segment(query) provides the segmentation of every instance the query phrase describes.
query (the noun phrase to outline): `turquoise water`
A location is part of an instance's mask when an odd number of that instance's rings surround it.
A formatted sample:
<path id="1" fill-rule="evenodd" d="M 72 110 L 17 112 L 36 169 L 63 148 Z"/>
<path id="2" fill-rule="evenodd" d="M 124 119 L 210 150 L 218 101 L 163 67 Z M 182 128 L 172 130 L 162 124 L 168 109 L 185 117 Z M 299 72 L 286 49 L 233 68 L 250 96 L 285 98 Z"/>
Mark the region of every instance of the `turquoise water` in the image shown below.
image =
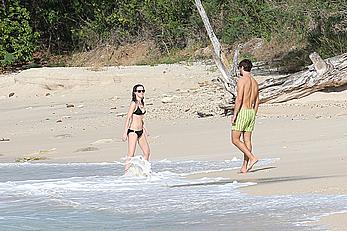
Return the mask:
<path id="1" fill-rule="evenodd" d="M 247 187 L 255 183 L 239 183 L 220 178 L 204 178 L 196 180 L 188 180 L 185 176 L 193 172 L 205 172 L 236 168 L 240 165 L 240 161 L 171 161 L 165 160 L 152 162 L 152 172 L 148 177 L 124 176 L 124 166 L 119 163 L 34 164 L 26 163 L 22 164 L 6 163 L 0 164 L 0 230 L 182 230 L 325 230 L 324 227 L 315 226 L 314 222 L 324 215 L 347 210 L 347 196 L 317 195 L 257 196 L 251 196 L 240 191 L 239 187 Z M 266 166 L 274 160 L 261 160 L 258 166 Z"/>

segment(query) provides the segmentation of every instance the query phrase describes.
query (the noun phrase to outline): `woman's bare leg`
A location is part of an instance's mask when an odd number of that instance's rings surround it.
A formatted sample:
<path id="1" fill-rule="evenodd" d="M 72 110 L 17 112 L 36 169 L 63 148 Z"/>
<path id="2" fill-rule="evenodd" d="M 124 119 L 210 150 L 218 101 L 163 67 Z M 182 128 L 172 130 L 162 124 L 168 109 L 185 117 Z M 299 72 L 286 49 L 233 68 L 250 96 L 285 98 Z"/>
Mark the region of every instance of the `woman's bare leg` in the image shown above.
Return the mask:
<path id="1" fill-rule="evenodd" d="M 128 163 L 130 160 L 134 155 L 136 147 L 136 143 L 138 139 L 137 134 L 132 132 L 128 134 L 128 151 L 125 167 L 125 171 L 127 171 L 129 167 L 129 165 Z"/>
<path id="2" fill-rule="evenodd" d="M 141 149 L 142 149 L 142 151 L 144 155 L 145 160 L 149 161 L 150 153 L 150 149 L 147 139 L 145 132 L 139 139 L 138 141 Z"/>

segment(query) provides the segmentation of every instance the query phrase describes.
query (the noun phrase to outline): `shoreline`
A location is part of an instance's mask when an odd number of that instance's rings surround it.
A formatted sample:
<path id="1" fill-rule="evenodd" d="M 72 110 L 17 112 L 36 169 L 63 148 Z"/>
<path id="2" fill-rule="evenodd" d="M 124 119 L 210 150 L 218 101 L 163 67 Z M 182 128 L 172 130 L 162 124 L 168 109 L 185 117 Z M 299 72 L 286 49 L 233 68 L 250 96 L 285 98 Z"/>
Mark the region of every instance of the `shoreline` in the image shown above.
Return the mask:
<path id="1" fill-rule="evenodd" d="M 345 167 L 347 156 L 345 152 L 346 146 L 344 140 L 347 135 L 343 129 L 345 118 L 325 118 L 301 120 L 281 119 L 263 119 L 257 119 L 256 128 L 253 141 L 254 149 L 260 159 L 280 159 L 269 165 L 261 167 L 256 166 L 252 171 L 246 174 L 238 174 L 238 170 L 213 172 L 209 173 L 195 174 L 188 176 L 192 178 L 211 177 L 223 177 L 238 181 L 252 181 L 258 184 L 255 190 L 251 188 L 244 190 L 251 194 L 256 195 L 303 193 L 318 193 L 347 194 L 347 185 L 343 184 L 347 179 L 347 174 Z M 221 118 L 189 119 L 176 121 L 147 121 L 148 125 L 151 129 L 150 141 L 152 152 L 151 160 L 230 160 L 234 158 L 241 159 L 242 155 L 229 141 L 230 131 L 228 127 L 229 118 L 223 117 Z M 36 156 L 43 156 L 49 158 L 38 162 L 50 163 L 89 162 L 111 162 L 118 161 L 124 156 L 120 153 L 126 153 L 126 143 L 122 142 L 107 128 L 100 129 L 94 136 L 77 136 L 73 134 L 63 138 L 57 138 L 51 134 L 49 138 L 44 138 L 41 134 L 37 134 L 28 141 L 23 150 L 40 140 L 45 144 L 42 148 L 36 150 Z M 17 140 L 12 140 L 1 144 L 5 149 L 7 145 L 9 151 L 1 151 L 8 154 L 12 150 L 20 149 L 14 144 L 30 138 L 25 134 Z M 13 162 L 18 155 L 0 155 L 0 162 Z M 305 125 L 311 131 L 309 137 L 298 129 Z M 192 128 L 177 138 L 177 134 L 188 126 Z M 287 134 L 282 134 L 281 139 L 278 138 L 282 130 L 286 130 Z M 136 154 L 141 154 L 138 147 Z M 190 137 L 200 137 L 194 140 Z M 331 130 L 336 132 L 330 135 Z M 119 131 L 120 127 L 113 129 Z M 103 133 L 103 137 L 98 136 Z M 31 153 L 35 153 L 33 148 Z"/>

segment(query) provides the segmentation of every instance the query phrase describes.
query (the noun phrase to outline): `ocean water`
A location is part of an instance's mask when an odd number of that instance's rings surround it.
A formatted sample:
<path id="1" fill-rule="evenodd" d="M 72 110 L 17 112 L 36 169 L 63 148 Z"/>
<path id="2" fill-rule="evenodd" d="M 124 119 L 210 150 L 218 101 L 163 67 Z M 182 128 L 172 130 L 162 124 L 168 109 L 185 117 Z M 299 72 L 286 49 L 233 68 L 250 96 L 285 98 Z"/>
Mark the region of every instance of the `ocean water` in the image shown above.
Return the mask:
<path id="1" fill-rule="evenodd" d="M 109 163 L 79 163 L 63 164 L 25 163 L 21 164 L 11 163 L 0 163 L 0 230 L 144 230 L 278 230 L 326 230 L 315 223 L 321 216 L 338 212 L 347 211 L 347 195 L 297 195 L 275 196 L 251 196 L 241 191 L 240 188 L 255 185 L 251 182 L 241 183 L 220 178 L 205 178 L 194 180 L 185 178 L 189 174 L 199 172 L 220 171 L 226 169 L 237 169 L 241 165 L 241 160 L 209 161 L 173 161 L 165 160 L 152 162 L 151 166 L 139 159 L 135 158 L 128 173 L 124 175 L 124 166 L 121 162 Z M 260 160 L 259 166 L 267 166 L 275 160 Z"/>

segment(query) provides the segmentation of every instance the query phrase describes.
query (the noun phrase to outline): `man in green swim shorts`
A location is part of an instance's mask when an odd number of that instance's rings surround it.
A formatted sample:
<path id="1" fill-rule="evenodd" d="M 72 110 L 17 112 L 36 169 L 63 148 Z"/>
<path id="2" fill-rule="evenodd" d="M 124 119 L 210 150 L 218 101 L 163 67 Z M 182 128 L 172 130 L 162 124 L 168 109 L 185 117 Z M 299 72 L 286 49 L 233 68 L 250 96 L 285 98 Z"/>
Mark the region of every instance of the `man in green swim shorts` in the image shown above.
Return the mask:
<path id="1" fill-rule="evenodd" d="M 240 172 L 245 173 L 251 170 L 258 161 L 257 157 L 252 153 L 252 145 L 251 141 L 252 133 L 255 123 L 255 119 L 258 109 L 260 101 L 259 100 L 259 96 L 258 83 L 253 77 L 250 72 L 252 67 L 251 61 L 247 59 L 243 59 L 239 64 L 240 73 L 240 77 L 237 83 L 237 94 L 234 111 L 231 122 L 232 122 L 232 142 L 244 155 L 244 160 Z M 242 135 L 242 141 L 240 140 Z"/>

